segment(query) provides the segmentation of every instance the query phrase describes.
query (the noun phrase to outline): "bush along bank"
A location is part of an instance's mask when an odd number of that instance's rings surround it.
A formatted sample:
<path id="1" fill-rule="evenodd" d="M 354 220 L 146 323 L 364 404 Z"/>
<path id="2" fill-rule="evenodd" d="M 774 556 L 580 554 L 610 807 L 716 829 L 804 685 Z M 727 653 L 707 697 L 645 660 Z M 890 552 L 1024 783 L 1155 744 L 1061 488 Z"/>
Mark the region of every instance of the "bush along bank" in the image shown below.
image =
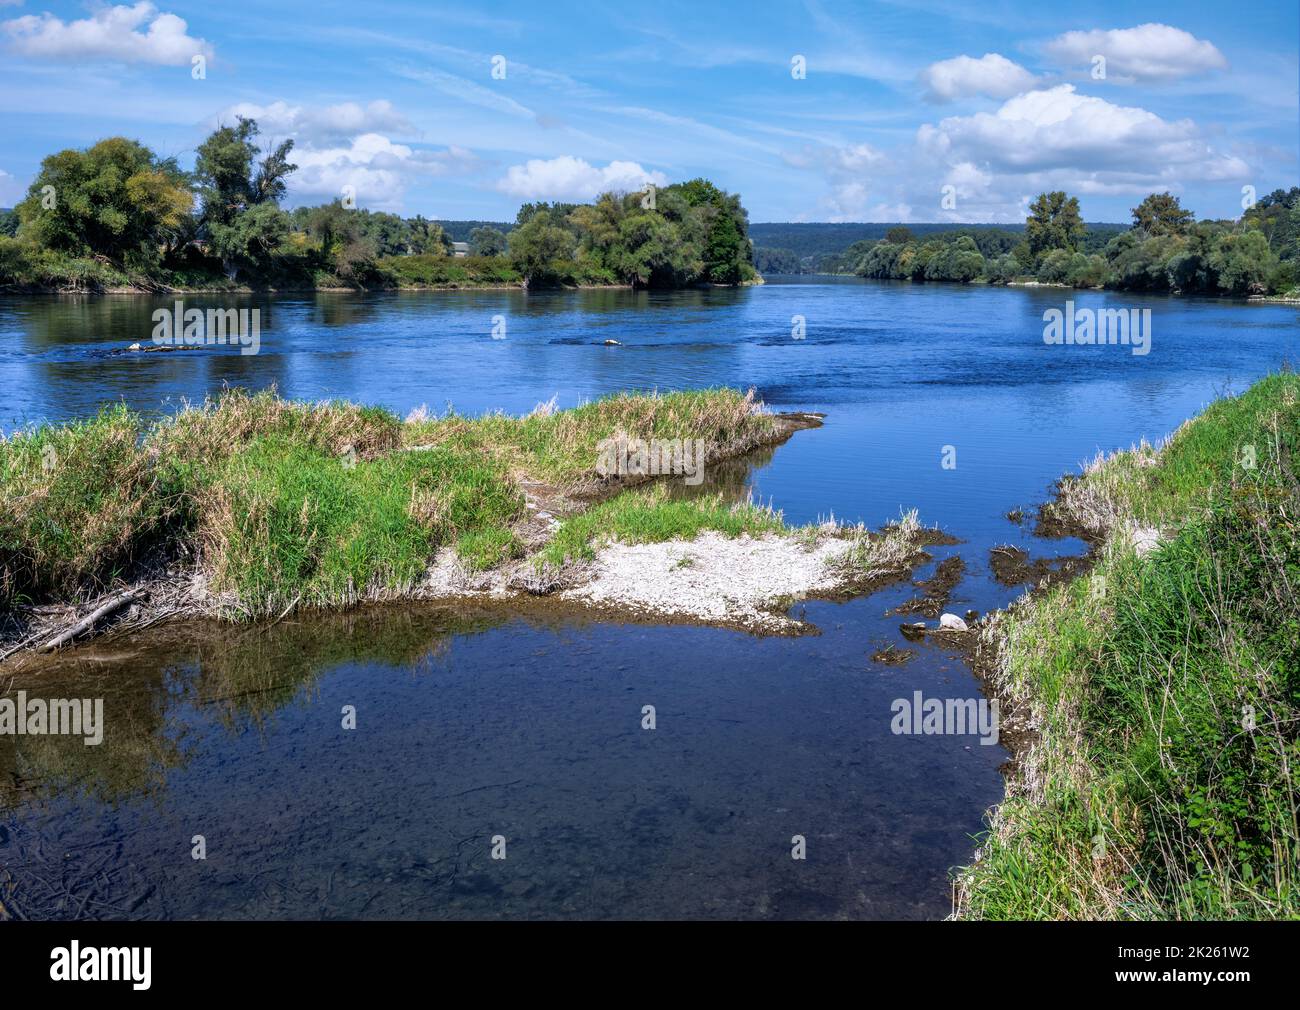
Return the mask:
<path id="1" fill-rule="evenodd" d="M 791 595 L 904 576 L 924 558 L 921 529 L 912 515 L 879 534 L 833 524 L 792 530 L 776 511 L 696 487 L 702 466 L 785 440 L 794 430 L 819 424 L 814 416 L 772 414 L 751 393 L 714 389 L 666 394 L 619 394 L 561 412 L 544 403 L 527 416 L 435 417 L 417 409 L 404 421 L 382 409 L 339 403 L 306 404 L 235 390 L 151 424 L 122 406 L 106 408 L 95 419 L 18 431 L 0 443 L 0 654 L 64 643 L 108 621 L 127 628 L 173 616 L 210 616 L 230 620 L 277 619 L 297 608 L 344 607 L 370 600 L 516 594 L 572 594 L 601 579 L 605 558 L 639 544 L 685 543 L 707 533 L 744 542 L 749 562 L 721 572 L 707 550 L 670 573 L 642 572 L 640 581 L 660 587 L 656 597 L 635 597 L 626 584 L 604 582 L 598 604 L 740 625 L 789 630 L 778 603 Z M 804 580 L 770 580 L 796 557 L 804 559 Z M 690 496 L 669 494 L 664 479 L 679 475 Z M 716 610 L 720 591 L 733 604 Z"/>
<path id="2" fill-rule="evenodd" d="M 1218 400 L 1157 449 L 1145 444 L 1093 462 L 1080 477 L 1063 481 L 1044 517 L 1089 532 L 1097 541 L 1091 573 L 1026 598 L 986 623 L 976 662 L 1005 706 L 1020 709 L 1032 730 L 1016 755 L 1005 801 L 993 812 L 975 862 L 957 873 L 956 917 L 972 919 L 1104 919 L 1293 918 L 1300 914 L 1297 814 L 1300 716 L 1300 378 L 1285 371 L 1261 380 L 1243 394 Z"/>

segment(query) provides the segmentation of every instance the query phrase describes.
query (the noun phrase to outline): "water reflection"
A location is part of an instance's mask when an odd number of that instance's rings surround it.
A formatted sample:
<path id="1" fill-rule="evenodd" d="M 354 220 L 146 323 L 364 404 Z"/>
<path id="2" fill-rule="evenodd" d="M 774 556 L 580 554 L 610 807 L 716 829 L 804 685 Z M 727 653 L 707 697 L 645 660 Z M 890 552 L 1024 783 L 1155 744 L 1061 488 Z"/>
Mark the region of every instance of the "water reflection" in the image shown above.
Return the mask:
<path id="1" fill-rule="evenodd" d="M 946 868 L 961 859 L 983 808 L 998 796 L 1000 751 L 963 738 L 915 740 L 888 733 L 889 702 L 905 688 L 939 691 L 972 686 L 960 663 L 935 652 L 902 672 L 873 670 L 862 650 L 861 625 L 878 611 L 855 603 L 807 605 L 821 637 L 760 639 L 713 629 L 593 623 L 539 613 L 523 618 L 504 609 L 377 608 L 348 615 L 297 621 L 232 637 L 228 629 L 167 629 L 112 647 L 69 654 L 38 677 L 42 693 L 103 691 L 109 729 L 99 749 L 71 740 L 23 740 L 3 751 L 4 801 L 0 902 L 31 917 L 266 917 L 745 917 L 934 916 L 946 909 Z M 788 853 L 796 832 L 809 838 L 810 860 L 794 864 Z M 640 728 L 644 704 L 657 705 L 658 729 Z M 490 839 L 508 838 L 508 860 L 491 859 Z M 194 835 L 204 835 L 208 859 L 189 857 Z M 356 706 L 356 730 L 341 728 L 343 706 Z"/>

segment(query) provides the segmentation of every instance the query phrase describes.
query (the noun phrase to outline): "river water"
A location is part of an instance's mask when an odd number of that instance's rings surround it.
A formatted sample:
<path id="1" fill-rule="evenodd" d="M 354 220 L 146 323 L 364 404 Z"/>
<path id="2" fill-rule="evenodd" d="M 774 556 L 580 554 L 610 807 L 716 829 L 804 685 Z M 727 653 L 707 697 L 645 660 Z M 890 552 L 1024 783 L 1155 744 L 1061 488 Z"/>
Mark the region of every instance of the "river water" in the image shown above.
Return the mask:
<path id="1" fill-rule="evenodd" d="M 728 630 L 589 620 L 549 608 L 398 606 L 286 621 L 272 628 L 159 627 L 133 638 L 71 650 L 34 682 L 6 684 L 4 696 L 103 697 L 107 724 L 102 745 L 55 737 L 0 737 L 0 902 L 31 917 L 928 918 L 948 913 L 950 867 L 969 861 L 985 810 L 1001 798 L 1004 749 L 972 735 L 897 735 L 890 731 L 895 699 L 981 697 L 961 659 L 931 645 L 909 646 L 890 611 L 915 593 L 903 583 L 861 599 L 798 604 L 816 634 L 760 638 Z M 910 507 L 964 541 L 932 553 L 963 558 L 967 571 L 946 609 L 988 611 L 1022 592 L 990 577 L 988 549 L 1009 542 L 1040 556 L 1079 553 L 1079 542 L 1039 540 L 1005 513 L 1046 499 L 1052 482 L 1098 452 L 1161 438 L 1214 397 L 1298 358 L 1297 307 L 1098 293 L 792 278 L 749 289 L 676 292 L 453 292 L 184 299 L 186 307 L 258 307 L 262 318 L 259 354 L 226 347 L 116 354 L 135 341 L 149 346 L 153 311 L 175 301 L 136 296 L 0 298 L 0 427 L 83 416 L 109 400 L 162 412 L 228 385 L 268 386 L 299 399 L 343 397 L 396 410 L 525 411 L 554 396 L 562 408 L 611 391 L 752 385 L 772 408 L 825 411 L 826 424 L 728 470 L 727 478 L 800 523 L 830 516 L 879 526 Z M 1151 309 L 1151 348 L 1045 345 L 1043 313 L 1069 299 L 1079 308 Z M 911 663 L 886 667 L 870 656 L 886 644 L 918 650 Z M 655 706 L 656 728 L 642 729 L 643 706 Z M 807 858 L 791 859 L 794 836 L 803 836 Z M 356 707 L 356 729 L 342 728 L 344 707 Z"/>

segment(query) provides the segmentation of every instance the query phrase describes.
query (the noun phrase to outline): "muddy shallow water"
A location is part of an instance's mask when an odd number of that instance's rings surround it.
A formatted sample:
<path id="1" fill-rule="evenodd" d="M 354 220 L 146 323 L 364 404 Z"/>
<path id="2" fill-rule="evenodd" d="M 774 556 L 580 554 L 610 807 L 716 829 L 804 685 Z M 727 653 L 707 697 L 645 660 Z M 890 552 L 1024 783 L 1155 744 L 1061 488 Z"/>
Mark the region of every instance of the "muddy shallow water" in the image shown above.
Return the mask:
<path id="1" fill-rule="evenodd" d="M 103 697 L 106 735 L 98 748 L 69 737 L 0 737 L 0 900 L 14 917 L 937 917 L 949 911 L 948 868 L 969 861 L 985 809 L 1000 798 L 1003 749 L 968 735 L 894 735 L 891 705 L 909 697 L 979 698 L 979 687 L 962 661 L 937 644 L 906 640 L 896 613 L 924 591 L 904 582 L 859 600 L 796 604 L 816 634 L 760 638 L 729 630 L 588 619 L 553 608 L 394 606 L 329 617 L 299 617 L 270 628 L 167 627 L 69 651 L 39 673 L 0 677 L 0 696 Z M 611 389 L 751 385 L 775 408 L 826 411 L 826 425 L 709 477 L 775 505 L 794 523 L 833 516 L 878 526 L 909 507 L 961 538 L 914 575 L 934 582 L 941 561 L 958 555 L 965 565 L 944 609 L 988 611 L 1019 594 L 990 571 L 990 549 L 1008 543 L 1036 558 L 1080 553 L 1079 541 L 1042 541 L 1004 515 L 1044 499 L 1052 481 L 1098 451 L 1161 437 L 1228 385 L 1238 388 L 1297 354 L 1297 309 L 1075 292 L 1075 302 L 1153 308 L 1152 353 L 1134 358 L 1123 348 L 1050 348 L 1041 343 L 1041 311 L 1064 300 L 1062 292 L 809 281 L 731 292 L 435 293 L 412 296 L 284 298 L 269 304 L 261 354 L 104 356 L 117 345 L 145 338 L 151 300 L 0 299 L 0 378 L 9 396 L 3 424 L 74 415 L 117 397 L 150 411 L 237 381 L 302 397 L 342 396 L 390 405 L 526 410 L 556 394 L 561 407 Z M 510 319 L 510 339 L 492 342 L 487 323 L 498 312 Z M 789 340 L 791 315 L 807 317 L 807 339 Z M 897 664 L 871 658 L 906 648 L 917 654 Z M 807 860 L 791 859 L 792 836 L 805 836 Z M 656 729 L 641 728 L 645 705 L 655 706 Z M 343 729 L 344 706 L 356 706 L 356 729 Z M 505 859 L 493 859 L 493 837 L 504 838 Z M 191 858 L 202 835 L 207 859 Z"/>

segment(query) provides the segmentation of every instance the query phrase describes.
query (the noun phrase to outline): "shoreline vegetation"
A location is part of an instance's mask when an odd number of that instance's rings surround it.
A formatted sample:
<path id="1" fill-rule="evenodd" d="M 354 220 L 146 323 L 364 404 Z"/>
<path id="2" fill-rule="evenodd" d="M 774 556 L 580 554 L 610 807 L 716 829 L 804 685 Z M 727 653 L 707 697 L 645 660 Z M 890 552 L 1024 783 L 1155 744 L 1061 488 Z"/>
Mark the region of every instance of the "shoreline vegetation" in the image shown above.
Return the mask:
<path id="1" fill-rule="evenodd" d="M 756 248 L 754 262 L 761 272 L 801 273 L 815 271 L 855 275 L 870 279 L 1018 285 L 1040 284 L 1073 288 L 1232 297 L 1271 296 L 1283 300 L 1300 298 L 1300 186 L 1267 194 L 1247 208 L 1239 220 L 1197 220 L 1169 193 L 1153 193 L 1132 210 L 1132 226 L 1084 224 L 1077 200 L 1063 192 L 1042 193 L 1033 203 L 1023 228 L 954 226 L 937 232 L 935 225 L 893 225 L 879 239 L 862 239 L 837 252 L 801 257 L 789 249 Z"/>
<path id="2" fill-rule="evenodd" d="M 1297 828 L 1300 758 L 1300 377 L 1285 370 L 1211 404 L 1158 447 L 1145 444 L 1092 461 L 1080 476 L 1064 479 L 1039 521 L 1080 532 L 1093 544 L 1090 573 L 1037 590 L 981 623 L 970 661 L 1016 731 L 1006 798 L 991 814 L 974 863 L 956 872 L 954 919 L 1271 919 L 1300 917 L 1300 832 Z"/>
<path id="3" fill-rule="evenodd" d="M 517 286 L 525 288 L 615 286 L 670 288 L 756 283 L 747 215 L 738 195 L 726 193 L 702 178 L 632 193 L 603 193 L 592 204 L 524 203 L 508 233 L 485 223 L 469 230 L 467 242 L 455 243 L 439 221 L 360 209 L 355 191 L 317 207 L 281 208 L 293 171 L 291 139 L 266 152 L 257 145 L 258 124 L 240 116 L 236 125 L 219 127 L 198 147 L 194 169 L 187 171 L 128 137 L 109 137 L 84 150 L 67 149 L 45 158 L 25 197 L 13 210 L 0 211 L 0 292 L 147 292 L 439 288 Z"/>
<path id="4" fill-rule="evenodd" d="M 787 634 L 804 630 L 784 614 L 793 598 L 845 592 L 903 577 L 929 557 L 922 548 L 942 536 L 907 515 L 878 533 L 834 521 L 793 529 L 772 509 L 704 488 L 691 497 L 678 496 L 642 466 L 602 476 L 608 446 L 680 444 L 689 439 L 702 450 L 693 466 L 706 466 L 784 441 L 795 431 L 820 425 L 820 416 L 771 414 L 752 395 L 729 389 L 662 394 L 618 394 L 565 411 L 543 403 L 527 416 L 437 417 L 420 408 L 403 421 L 387 411 L 340 402 L 307 404 L 235 389 L 150 424 L 119 404 L 90 419 L 17 431 L 0 442 L 0 655 L 53 649 L 114 623 L 129 630 L 171 618 L 212 617 L 234 622 L 279 620 L 298 609 L 333 609 L 382 600 L 549 596 L 579 605 Z"/>

